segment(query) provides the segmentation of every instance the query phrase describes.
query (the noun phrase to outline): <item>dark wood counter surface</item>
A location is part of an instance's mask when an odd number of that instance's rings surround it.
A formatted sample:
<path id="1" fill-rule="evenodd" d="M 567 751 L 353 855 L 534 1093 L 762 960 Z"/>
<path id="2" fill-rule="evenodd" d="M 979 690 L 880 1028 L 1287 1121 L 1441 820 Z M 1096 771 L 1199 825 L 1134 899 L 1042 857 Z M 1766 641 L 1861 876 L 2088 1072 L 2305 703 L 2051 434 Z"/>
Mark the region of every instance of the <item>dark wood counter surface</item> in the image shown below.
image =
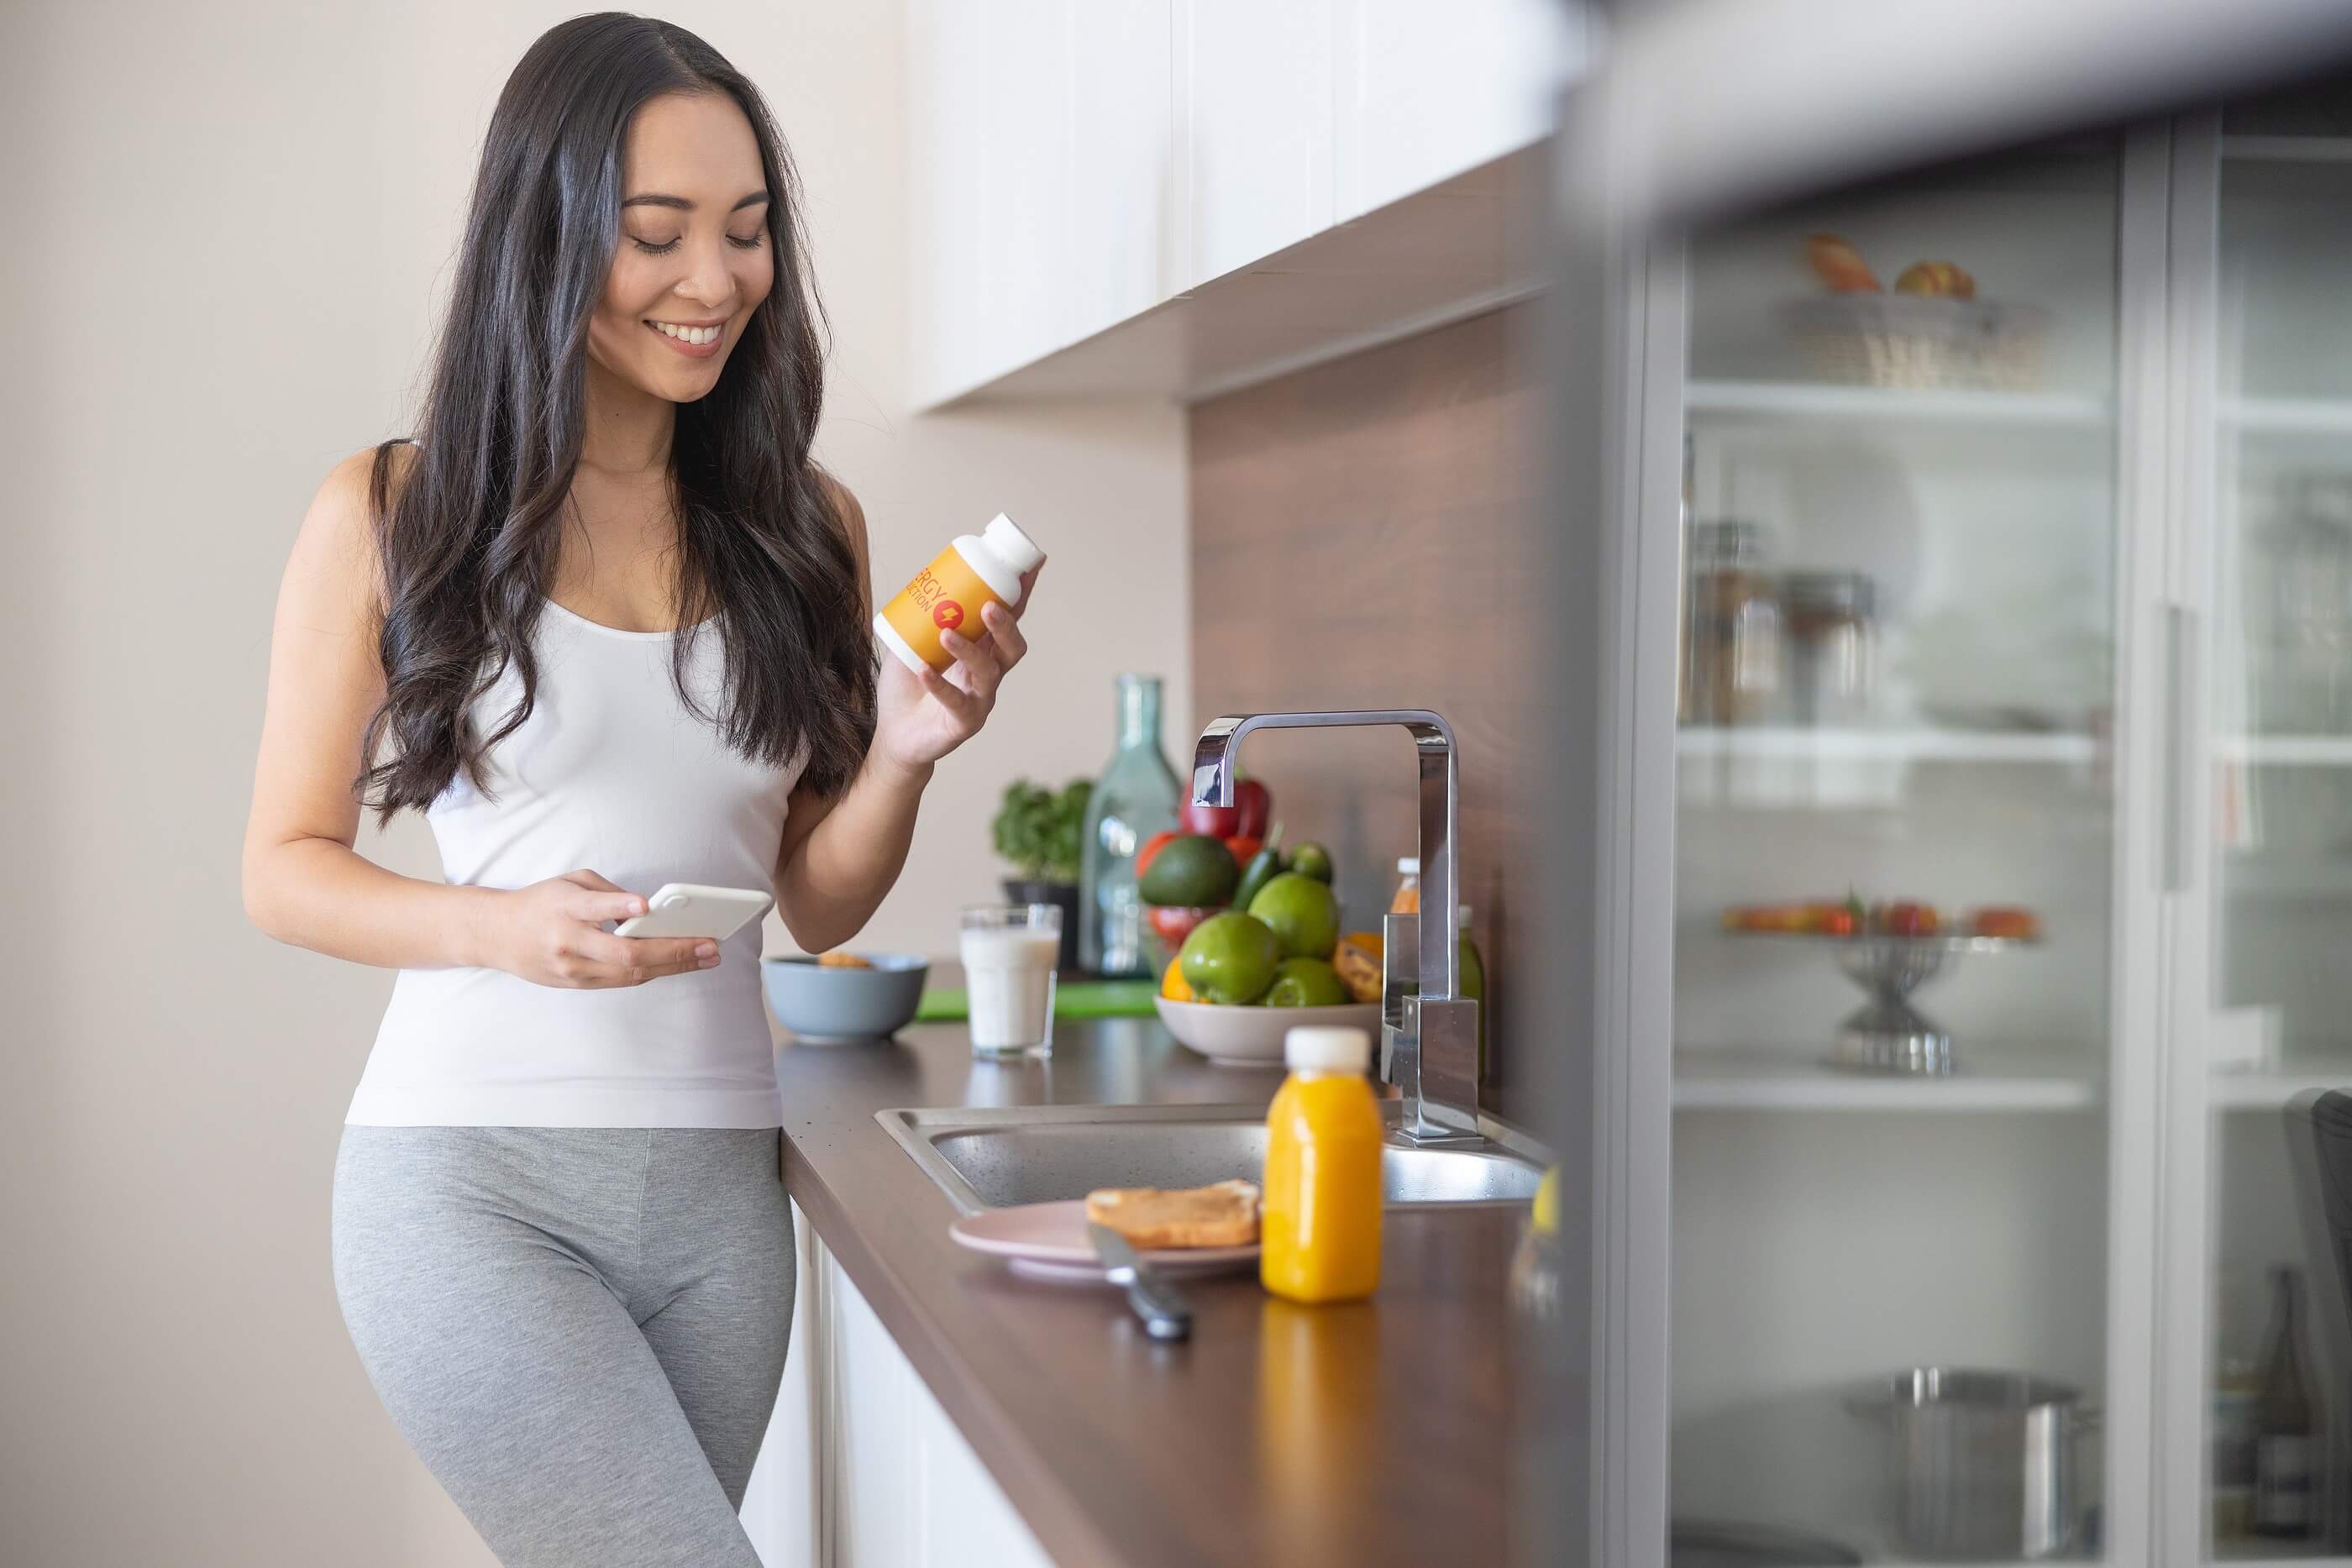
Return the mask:
<path id="1" fill-rule="evenodd" d="M 953 1206 L 873 1118 L 881 1108 L 1059 1103 L 1261 1103 L 1271 1098 L 1280 1073 L 1215 1067 L 1175 1044 L 1154 1019 L 1061 1024 L 1052 1059 L 1006 1065 L 972 1061 L 961 1025 L 914 1026 L 887 1046 L 781 1049 L 787 1189 L 1049 1552 L 1072 1568 L 1494 1563 L 1505 1558 L 1505 1476 L 1510 1437 L 1507 1269 L 1520 1223 L 1517 1209 L 1391 1212 L 1386 1224 L 1381 1290 L 1370 1302 L 1303 1309 L 1264 1294 L 1253 1276 L 1184 1283 L 1196 1314 L 1190 1343 L 1153 1343 L 1114 1289 L 1030 1282 L 949 1239 Z"/>

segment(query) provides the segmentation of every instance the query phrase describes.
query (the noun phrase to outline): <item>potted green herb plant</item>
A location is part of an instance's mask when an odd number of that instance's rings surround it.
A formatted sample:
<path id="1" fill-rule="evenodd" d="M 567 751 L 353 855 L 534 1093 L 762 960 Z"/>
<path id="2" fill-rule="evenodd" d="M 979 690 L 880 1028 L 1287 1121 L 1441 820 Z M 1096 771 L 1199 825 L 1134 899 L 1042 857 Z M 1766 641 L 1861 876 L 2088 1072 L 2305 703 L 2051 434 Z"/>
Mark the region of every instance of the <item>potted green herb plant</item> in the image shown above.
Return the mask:
<path id="1" fill-rule="evenodd" d="M 1093 784 L 1080 778 L 1056 790 L 1022 779 L 1008 784 L 992 825 L 995 852 L 1019 868 L 1020 876 L 1005 878 L 1002 885 L 1009 903 L 1055 904 L 1062 909 L 1059 967 L 1075 972 L 1078 962 L 1078 884 L 1082 857 L 1082 831 Z"/>

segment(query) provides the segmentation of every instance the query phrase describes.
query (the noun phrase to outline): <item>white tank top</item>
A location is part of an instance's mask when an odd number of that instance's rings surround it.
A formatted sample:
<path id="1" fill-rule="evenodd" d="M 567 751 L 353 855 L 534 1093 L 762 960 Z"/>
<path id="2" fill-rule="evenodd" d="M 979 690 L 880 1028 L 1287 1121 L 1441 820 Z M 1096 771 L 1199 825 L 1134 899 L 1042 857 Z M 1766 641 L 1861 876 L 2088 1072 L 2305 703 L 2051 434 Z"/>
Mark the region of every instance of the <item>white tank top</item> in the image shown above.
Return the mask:
<path id="1" fill-rule="evenodd" d="M 548 601 L 536 636 L 539 680 L 535 711 L 485 759 L 494 800 L 475 789 L 462 770 L 425 811 L 448 883 L 511 890 L 585 867 L 643 896 L 669 882 L 771 889 L 789 796 L 800 768 L 770 768 L 745 758 L 679 702 L 669 671 L 673 632 L 629 632 L 591 622 Z M 490 968 L 402 969 L 346 1120 L 358 1124 L 767 1128 L 781 1125 L 781 1105 L 761 980 L 761 925 L 754 922 L 722 943 L 719 966 L 630 987 L 584 989 L 541 986 Z M 690 650 L 689 685 L 709 713 L 722 712 L 723 649 L 707 622 Z M 520 695 L 520 679 L 510 668 L 473 706 L 477 734 L 489 736 Z"/>

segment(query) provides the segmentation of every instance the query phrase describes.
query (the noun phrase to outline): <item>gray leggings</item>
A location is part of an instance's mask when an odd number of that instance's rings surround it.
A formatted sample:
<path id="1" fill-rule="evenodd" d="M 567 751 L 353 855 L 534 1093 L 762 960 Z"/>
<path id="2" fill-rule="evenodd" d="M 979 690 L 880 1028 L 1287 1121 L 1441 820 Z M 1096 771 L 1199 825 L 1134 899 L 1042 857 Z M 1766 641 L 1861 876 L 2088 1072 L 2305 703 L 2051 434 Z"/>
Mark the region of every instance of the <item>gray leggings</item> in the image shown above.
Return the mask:
<path id="1" fill-rule="evenodd" d="M 402 1433 L 508 1568 L 761 1568 L 736 1514 L 781 1383 L 791 1319 L 794 1260 L 776 1130 L 352 1126 L 345 1128 L 334 1176 L 332 1255 L 337 1294 L 361 1360 Z"/>

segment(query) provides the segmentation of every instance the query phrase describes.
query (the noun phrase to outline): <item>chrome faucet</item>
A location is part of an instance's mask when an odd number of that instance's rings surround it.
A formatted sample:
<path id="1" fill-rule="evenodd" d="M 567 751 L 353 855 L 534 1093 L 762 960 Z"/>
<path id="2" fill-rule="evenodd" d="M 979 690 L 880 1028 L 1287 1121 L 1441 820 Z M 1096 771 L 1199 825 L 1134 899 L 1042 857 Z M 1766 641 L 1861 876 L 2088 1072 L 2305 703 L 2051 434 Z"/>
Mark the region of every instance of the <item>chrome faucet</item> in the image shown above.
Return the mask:
<path id="1" fill-rule="evenodd" d="M 1200 805 L 1230 806 L 1234 800 L 1234 768 L 1241 738 L 1255 729 L 1401 726 L 1412 736 L 1419 758 L 1421 904 L 1416 995 L 1404 997 L 1388 1061 L 1388 1076 L 1402 1092 L 1401 1131 L 1415 1144 L 1466 1142 L 1480 1138 L 1477 1104 L 1477 1001 L 1458 995 L 1457 870 L 1458 770 L 1454 736 L 1444 717 L 1428 710 L 1368 710 L 1221 716 L 1204 729 L 1195 747 L 1192 798 Z"/>

